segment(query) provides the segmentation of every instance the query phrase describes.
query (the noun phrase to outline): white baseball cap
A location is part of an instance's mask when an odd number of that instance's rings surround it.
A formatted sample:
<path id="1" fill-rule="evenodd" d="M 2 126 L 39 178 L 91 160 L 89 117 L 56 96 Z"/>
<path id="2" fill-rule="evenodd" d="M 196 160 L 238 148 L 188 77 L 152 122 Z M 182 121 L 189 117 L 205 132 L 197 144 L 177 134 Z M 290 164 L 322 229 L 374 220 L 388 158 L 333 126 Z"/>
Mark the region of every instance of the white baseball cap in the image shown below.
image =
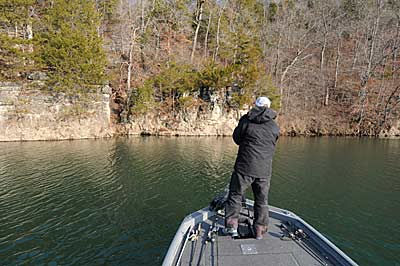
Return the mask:
<path id="1" fill-rule="evenodd" d="M 255 103 L 256 106 L 261 107 L 265 107 L 265 106 L 269 108 L 270 108 L 271 104 L 271 100 L 267 97 L 258 97 Z"/>

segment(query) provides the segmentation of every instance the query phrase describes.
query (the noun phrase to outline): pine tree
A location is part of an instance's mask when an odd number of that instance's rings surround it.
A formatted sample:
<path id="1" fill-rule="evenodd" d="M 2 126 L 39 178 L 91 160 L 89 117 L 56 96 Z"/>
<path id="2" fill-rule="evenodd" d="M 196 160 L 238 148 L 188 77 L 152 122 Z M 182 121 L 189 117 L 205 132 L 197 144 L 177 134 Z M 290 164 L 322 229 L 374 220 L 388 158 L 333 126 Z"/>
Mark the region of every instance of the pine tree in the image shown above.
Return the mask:
<path id="1" fill-rule="evenodd" d="M 23 76 L 23 72 L 28 70 L 31 66 L 29 63 L 30 51 L 29 47 L 31 43 L 31 36 L 27 33 L 27 29 L 31 26 L 30 7 L 34 4 L 35 0 L 0 0 L 0 80 L 15 80 Z"/>
<path id="2" fill-rule="evenodd" d="M 96 8 L 98 12 L 104 19 L 111 20 L 112 14 L 114 13 L 118 0 L 96 0 Z"/>
<path id="3" fill-rule="evenodd" d="M 98 30 L 100 23 L 100 16 L 96 9 L 96 3 L 92 0 L 55 0 L 51 8 L 48 8 L 47 12 L 43 20 L 46 29 L 40 36 L 39 41 L 41 49 L 38 54 L 42 62 L 49 72 L 49 76 L 48 85 L 52 87 L 55 91 L 64 92 L 71 95 L 94 91 L 99 85 L 104 83 L 105 77 L 106 58 L 102 46 L 102 39 L 99 37 Z"/>

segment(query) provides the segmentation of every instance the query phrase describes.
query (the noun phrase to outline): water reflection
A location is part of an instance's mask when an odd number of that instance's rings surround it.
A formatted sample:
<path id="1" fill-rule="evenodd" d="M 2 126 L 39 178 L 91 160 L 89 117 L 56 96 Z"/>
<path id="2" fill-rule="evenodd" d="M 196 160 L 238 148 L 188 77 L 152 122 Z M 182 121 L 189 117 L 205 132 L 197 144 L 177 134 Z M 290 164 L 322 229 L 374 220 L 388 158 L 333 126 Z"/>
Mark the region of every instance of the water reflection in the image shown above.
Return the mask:
<path id="1" fill-rule="evenodd" d="M 40 264 L 59 265 L 156 265 L 161 263 L 164 254 L 182 218 L 189 213 L 207 205 L 209 201 L 229 180 L 237 150 L 230 138 L 155 138 L 151 137 L 93 141 L 10 143 L 0 143 L 0 265 Z M 393 265 L 399 258 L 400 251 L 397 224 L 399 218 L 400 167 L 398 161 L 400 157 L 400 141 L 391 140 L 322 138 L 280 138 L 273 166 L 273 175 L 270 201 L 272 205 L 289 209 L 299 214 L 334 241 L 361 265 Z"/>

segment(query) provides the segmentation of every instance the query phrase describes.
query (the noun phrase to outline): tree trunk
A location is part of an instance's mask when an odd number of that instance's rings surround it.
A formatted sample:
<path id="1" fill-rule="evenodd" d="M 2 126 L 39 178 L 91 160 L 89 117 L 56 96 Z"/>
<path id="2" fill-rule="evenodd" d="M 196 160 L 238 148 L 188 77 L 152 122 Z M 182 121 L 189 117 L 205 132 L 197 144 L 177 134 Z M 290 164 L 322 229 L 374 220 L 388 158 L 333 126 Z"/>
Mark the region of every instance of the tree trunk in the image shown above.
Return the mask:
<path id="1" fill-rule="evenodd" d="M 382 4 L 382 0 L 377 0 L 376 2 L 377 6 L 377 10 L 372 32 L 371 41 L 368 59 L 368 63 L 367 68 L 361 79 L 360 96 L 360 105 L 361 105 L 359 117 L 358 128 L 358 134 L 362 133 L 361 132 L 361 128 L 364 118 L 365 106 L 367 95 L 367 83 L 370 77 L 372 67 L 372 63 L 375 50 L 375 44 L 376 38 L 378 31 L 381 13 Z"/>
<path id="2" fill-rule="evenodd" d="M 339 38 L 337 44 L 337 53 L 335 65 L 335 75 L 334 84 L 333 88 L 335 89 L 337 88 L 338 78 L 339 65 L 341 53 L 340 51 L 341 43 L 341 38 L 342 37 L 338 36 Z"/>
<path id="3" fill-rule="evenodd" d="M 383 111 L 383 116 L 378 125 L 378 128 L 376 129 L 375 136 L 378 136 L 380 132 L 381 130 L 382 132 L 383 127 L 385 124 L 388 117 L 388 114 L 400 101 L 395 102 L 391 109 L 390 107 L 389 109 L 389 105 L 392 99 L 394 99 L 397 92 L 400 88 L 400 86 L 397 86 L 392 92 L 387 99 L 384 106 Z"/>
<path id="4" fill-rule="evenodd" d="M 167 49 L 168 59 L 167 59 L 169 63 L 171 51 L 171 29 L 170 25 L 168 25 L 168 29 L 167 42 Z"/>
<path id="5" fill-rule="evenodd" d="M 358 51 L 359 47 L 359 43 L 358 39 L 356 39 L 356 43 L 354 49 L 354 55 L 352 65 L 351 70 L 354 70 L 355 68 L 355 66 L 357 62 Z M 356 38 L 358 34 L 356 32 Z"/>
<path id="6" fill-rule="evenodd" d="M 138 29 L 137 27 L 136 30 L 135 28 L 131 37 L 131 40 L 129 52 L 129 58 L 127 76 L 127 89 L 126 94 L 127 96 L 125 110 L 125 118 L 124 116 L 125 121 L 128 121 L 129 117 L 129 113 L 131 94 L 132 94 L 131 81 L 132 72 L 133 64 L 133 57 L 136 39 L 136 32 Z"/>
<path id="7" fill-rule="evenodd" d="M 340 32 L 339 34 L 337 44 L 337 51 L 335 65 L 335 73 L 333 89 L 335 89 L 337 88 L 338 78 L 339 66 L 340 58 L 341 54 L 340 53 L 341 41 Z M 324 105 L 327 106 L 329 105 L 330 89 L 328 85 L 326 88 L 326 91 Z"/>
<path id="8" fill-rule="evenodd" d="M 198 0 L 197 4 L 198 8 L 196 18 L 196 29 L 193 44 L 190 60 L 191 64 L 193 61 L 193 60 L 196 48 L 197 41 L 199 29 L 200 29 L 201 22 L 203 10 L 203 6 L 204 0 Z"/>
<path id="9" fill-rule="evenodd" d="M 280 50 L 281 38 L 281 34 L 279 31 L 278 45 L 277 43 L 276 51 L 277 49 L 276 55 L 274 67 L 273 75 L 276 79 L 277 76 L 278 68 L 279 68 L 280 58 Z"/>
<path id="10" fill-rule="evenodd" d="M 143 33 L 145 29 L 145 22 L 144 9 L 144 5 L 143 1 L 145 0 L 141 0 L 140 2 L 141 8 L 141 32 Z"/>
<path id="11" fill-rule="evenodd" d="M 156 32 L 156 40 L 155 55 L 155 60 L 157 60 L 159 55 L 160 45 L 160 34 L 157 28 L 155 26 Z"/>
<path id="12" fill-rule="evenodd" d="M 294 66 L 297 61 L 302 53 L 303 53 L 306 48 L 306 47 L 300 51 L 298 51 L 296 55 L 292 60 L 290 64 L 288 65 L 287 66 L 283 72 L 280 79 L 280 96 L 281 94 L 280 102 L 280 106 L 282 106 L 283 98 L 283 92 L 284 94 L 283 87 L 283 83 L 286 76 L 290 68 Z"/>
<path id="13" fill-rule="evenodd" d="M 222 15 L 225 9 L 228 2 L 228 0 L 226 0 L 223 7 L 220 10 L 218 18 L 217 27 L 216 42 L 216 46 L 213 57 L 213 61 L 215 61 L 217 59 L 218 53 L 220 46 L 220 27 Z"/>
<path id="14" fill-rule="evenodd" d="M 395 74 L 398 68 L 398 67 L 396 68 L 397 57 L 398 49 L 393 49 L 392 54 L 392 80 L 395 81 L 396 74 L 395 76 Z M 396 35 L 394 47 L 399 47 L 400 43 L 399 44 L 400 40 L 400 15 L 397 16 L 397 20 Z"/>
<path id="15" fill-rule="evenodd" d="M 329 95 L 329 86 L 326 85 L 325 78 L 324 66 L 325 56 L 326 43 L 327 39 L 326 34 L 327 34 L 325 31 L 324 35 L 323 48 L 322 46 L 321 52 L 320 67 L 320 71 L 322 83 L 322 87 L 325 88 L 325 96 L 324 105 L 326 106 L 328 105 Z"/>
<path id="16" fill-rule="evenodd" d="M 33 38 L 33 33 L 32 24 L 33 23 L 29 22 L 26 27 L 27 38 L 28 40 L 32 40 Z M 30 42 L 28 45 L 28 52 L 31 53 L 34 51 L 33 46 L 32 42 L 31 44 Z"/>
<path id="17" fill-rule="evenodd" d="M 212 18 L 212 14 L 210 11 L 209 17 L 206 33 L 205 37 L 204 46 L 204 58 L 206 59 L 208 55 L 207 47 L 208 43 L 208 38 L 211 22 Z"/>
<path id="18" fill-rule="evenodd" d="M 322 12 L 323 20 L 324 31 L 323 40 L 323 45 L 321 51 L 320 68 L 321 74 L 323 71 L 325 57 L 325 53 L 327 41 L 327 37 L 328 31 L 327 24 L 324 12 Z"/>

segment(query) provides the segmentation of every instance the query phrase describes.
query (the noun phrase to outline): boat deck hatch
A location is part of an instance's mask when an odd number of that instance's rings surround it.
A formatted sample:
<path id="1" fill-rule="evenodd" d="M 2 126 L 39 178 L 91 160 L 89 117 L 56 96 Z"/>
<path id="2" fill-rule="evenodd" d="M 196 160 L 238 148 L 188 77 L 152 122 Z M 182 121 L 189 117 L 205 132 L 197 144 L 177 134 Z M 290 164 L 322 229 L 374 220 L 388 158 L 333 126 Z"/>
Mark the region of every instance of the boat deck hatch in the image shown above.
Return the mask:
<path id="1" fill-rule="evenodd" d="M 247 255 L 258 254 L 256 247 L 254 244 L 242 244 L 240 245 L 242 252 L 243 255 Z"/>

